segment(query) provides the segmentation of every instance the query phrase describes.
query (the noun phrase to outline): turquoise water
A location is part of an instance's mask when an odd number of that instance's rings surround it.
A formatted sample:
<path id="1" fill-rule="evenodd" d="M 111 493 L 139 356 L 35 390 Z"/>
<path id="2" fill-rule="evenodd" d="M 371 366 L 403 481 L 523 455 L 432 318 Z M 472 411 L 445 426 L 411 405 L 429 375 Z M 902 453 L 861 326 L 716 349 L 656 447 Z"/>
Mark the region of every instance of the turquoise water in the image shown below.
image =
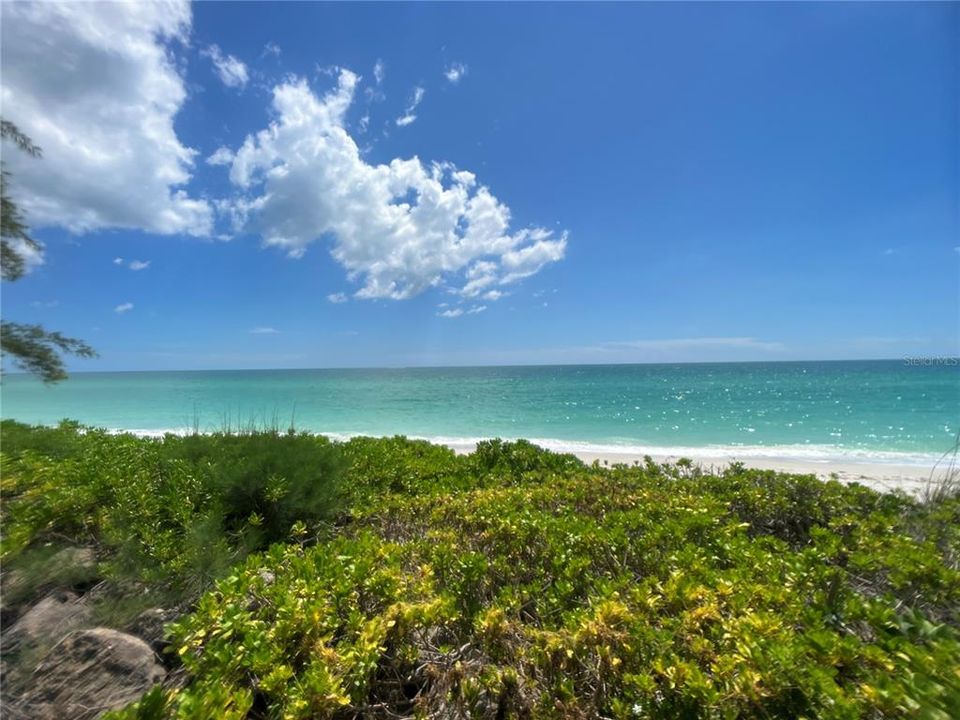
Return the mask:
<path id="1" fill-rule="evenodd" d="M 6 375 L 0 387 L 3 417 L 50 425 L 66 417 L 96 426 L 145 432 L 234 429 L 252 425 L 289 427 L 340 436 L 403 434 L 449 442 L 470 442 L 484 437 L 530 438 L 552 448 L 648 452 L 705 451 L 722 455 L 762 455 L 816 459 L 853 458 L 897 462 L 926 462 L 953 446 L 960 424 L 960 367 L 951 364 L 909 365 L 901 361 L 860 362 L 731 363 L 715 364 L 322 370 L 79 373 L 51 388 L 23 375 Z"/>

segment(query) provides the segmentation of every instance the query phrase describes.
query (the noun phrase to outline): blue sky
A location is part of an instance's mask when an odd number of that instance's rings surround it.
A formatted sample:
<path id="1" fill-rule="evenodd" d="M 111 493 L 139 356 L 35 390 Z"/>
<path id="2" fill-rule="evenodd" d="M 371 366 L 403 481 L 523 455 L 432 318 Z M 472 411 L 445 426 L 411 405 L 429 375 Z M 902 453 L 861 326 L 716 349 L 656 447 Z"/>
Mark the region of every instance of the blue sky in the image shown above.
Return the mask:
<path id="1" fill-rule="evenodd" d="M 438 4 L 170 3 L 159 6 L 3 4 L 3 112 L 45 148 L 41 161 L 2 149 L 18 197 L 46 251 L 26 278 L 3 286 L 3 316 L 85 338 L 102 353 L 98 360 L 70 362 L 73 370 L 100 370 L 875 358 L 960 354 L 960 194 L 958 137 L 960 8 L 955 4 Z M 47 49 L 30 42 L 43 33 L 53 41 Z"/>

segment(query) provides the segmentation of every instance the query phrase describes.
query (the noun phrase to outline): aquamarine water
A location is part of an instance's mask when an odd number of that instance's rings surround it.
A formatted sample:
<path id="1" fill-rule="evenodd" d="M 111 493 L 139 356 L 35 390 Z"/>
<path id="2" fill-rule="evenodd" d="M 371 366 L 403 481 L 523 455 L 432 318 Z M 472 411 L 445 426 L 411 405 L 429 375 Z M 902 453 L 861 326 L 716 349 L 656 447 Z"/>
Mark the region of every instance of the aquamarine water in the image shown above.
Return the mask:
<path id="1" fill-rule="evenodd" d="M 900 361 L 798 362 L 652 365 L 315 370 L 77 373 L 64 383 L 49 387 L 24 375 L 5 375 L 0 386 L 2 417 L 49 425 L 67 417 L 93 426 L 147 432 L 232 429 L 263 425 L 312 431 L 336 436 L 401 434 L 455 443 L 491 437 L 528 438 L 552 448 L 641 452 L 700 452 L 820 459 L 837 458 L 927 463 L 954 445 L 960 425 L 960 367 L 953 363 L 910 364 Z"/>

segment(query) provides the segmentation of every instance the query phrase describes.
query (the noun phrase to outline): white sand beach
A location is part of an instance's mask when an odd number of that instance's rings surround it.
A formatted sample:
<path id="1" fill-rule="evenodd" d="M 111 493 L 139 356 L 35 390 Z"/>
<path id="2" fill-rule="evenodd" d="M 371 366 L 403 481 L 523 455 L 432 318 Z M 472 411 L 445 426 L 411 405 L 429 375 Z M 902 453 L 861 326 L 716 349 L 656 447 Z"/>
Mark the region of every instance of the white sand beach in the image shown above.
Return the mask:
<path id="1" fill-rule="evenodd" d="M 928 466 L 884 463 L 818 461 L 790 458 L 752 457 L 745 456 L 734 459 L 749 467 L 801 474 L 813 474 L 824 480 L 835 479 L 847 483 L 856 482 L 880 491 L 899 489 L 909 493 L 919 493 L 939 476 L 934 467 Z M 576 456 L 588 464 L 597 461 L 608 464 L 643 462 L 644 457 L 631 454 L 606 453 L 600 454 L 578 452 Z M 727 467 L 733 460 L 727 457 L 712 457 L 708 455 L 695 455 L 689 458 L 701 467 L 720 469 Z M 659 455 L 652 458 L 658 462 L 676 462 L 680 456 Z"/>
<path id="2" fill-rule="evenodd" d="M 735 457 L 685 452 L 675 455 L 651 453 L 650 457 L 661 463 L 674 463 L 684 456 L 705 469 L 721 470 L 733 462 L 742 462 L 747 467 L 799 474 L 812 474 L 823 480 L 835 479 L 847 483 L 859 483 L 879 491 L 890 491 L 898 489 L 911 494 L 918 494 L 932 483 L 936 483 L 947 468 L 927 464 L 913 464 L 848 460 L 816 460 L 800 458 L 743 455 Z M 570 452 L 586 463 L 598 462 L 605 465 L 644 463 L 645 455 L 641 453 L 608 449 L 601 451 L 575 449 Z M 471 453 L 477 447 L 472 443 L 445 443 L 459 453 Z"/>

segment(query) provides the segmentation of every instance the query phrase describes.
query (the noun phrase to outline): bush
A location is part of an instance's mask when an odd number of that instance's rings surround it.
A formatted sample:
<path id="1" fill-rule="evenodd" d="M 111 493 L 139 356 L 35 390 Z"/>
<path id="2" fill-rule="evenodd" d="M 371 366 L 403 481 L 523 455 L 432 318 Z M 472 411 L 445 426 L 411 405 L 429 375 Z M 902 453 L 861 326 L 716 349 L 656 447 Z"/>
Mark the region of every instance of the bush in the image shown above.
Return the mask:
<path id="1" fill-rule="evenodd" d="M 403 492 L 385 495 L 341 536 L 312 548 L 274 546 L 266 555 L 254 556 L 203 598 L 195 613 L 172 627 L 172 640 L 193 680 L 185 689 L 164 694 L 162 717 L 229 714 L 294 718 L 371 716 L 695 718 L 896 717 L 911 714 L 946 720 L 960 712 L 958 608 L 960 573 L 946 566 L 935 545 L 907 533 L 906 501 L 855 487 L 825 486 L 820 498 L 805 478 L 758 472 L 754 477 L 672 476 L 658 467 L 609 470 L 589 469 L 547 482 L 539 475 L 519 484 L 512 471 L 481 486 L 456 492 Z M 761 487 L 777 507 L 753 524 L 743 508 L 761 511 L 759 499 L 737 504 L 750 486 Z M 871 571 L 886 576 L 888 587 L 863 591 L 867 559 Z M 791 512 L 814 512 L 802 525 L 781 525 L 776 519 Z"/>
<path id="2" fill-rule="evenodd" d="M 192 611 L 169 628 L 171 647 L 185 673 L 183 685 L 156 689 L 114 718 L 331 718 L 419 716 L 506 718 L 816 718 L 960 717 L 960 497 L 944 497 L 933 503 L 859 487 L 737 467 L 715 475 L 689 464 L 602 468 L 522 442 L 483 442 L 471 456 L 407 438 L 359 438 L 341 444 L 305 435 L 262 433 L 142 439 L 71 427 L 40 431 L 4 423 L 14 442 L 2 448 L 3 560 L 29 565 L 64 543 L 96 548 L 105 575 L 196 602 Z M 120 592 L 100 614 L 124 614 L 143 608 L 141 595 Z"/>
<path id="3" fill-rule="evenodd" d="M 3 560 L 15 563 L 25 551 L 44 546 L 82 545 L 96 548 L 108 577 L 171 585 L 190 595 L 247 554 L 291 538 L 291 530 L 316 536 L 341 508 L 342 461 L 339 449 L 325 439 L 304 435 L 261 433 L 148 439 L 64 425 L 54 431 L 41 428 L 33 430 L 7 420 L 3 425 Z M 7 456 L 7 433 L 17 439 L 14 454 Z M 42 454 L 53 445 L 57 450 L 57 458 Z"/>

